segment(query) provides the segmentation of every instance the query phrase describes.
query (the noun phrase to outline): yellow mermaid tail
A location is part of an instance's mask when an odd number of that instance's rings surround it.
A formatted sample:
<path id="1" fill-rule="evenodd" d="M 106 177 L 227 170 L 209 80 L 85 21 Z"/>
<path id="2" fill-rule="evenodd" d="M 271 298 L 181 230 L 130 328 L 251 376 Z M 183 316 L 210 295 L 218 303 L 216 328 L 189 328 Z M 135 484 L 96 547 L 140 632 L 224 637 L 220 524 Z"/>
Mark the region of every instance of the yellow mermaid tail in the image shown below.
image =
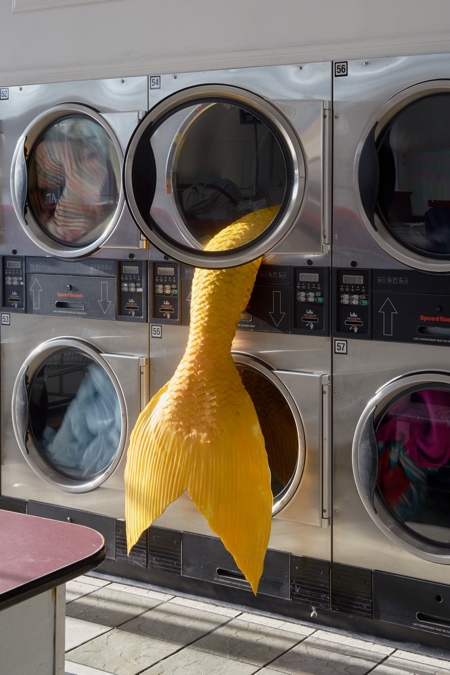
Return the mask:
<path id="1" fill-rule="evenodd" d="M 196 269 L 192 286 L 190 333 L 185 353 L 173 377 L 152 399 L 140 415 L 131 436 L 125 474 L 126 520 L 128 551 L 132 548 L 141 535 L 164 510 L 186 490 L 197 508 L 206 518 L 210 527 L 221 539 L 256 594 L 270 535 L 272 502 L 271 479 L 264 439 L 253 403 L 244 387 L 231 355 L 231 346 L 240 316 L 248 303 L 261 261 L 259 259 L 236 268 L 221 270 Z M 275 215 L 279 207 L 270 207 L 253 213 L 227 227 L 214 237 L 205 248 L 210 251 L 231 249 L 244 244 L 262 232 Z"/>

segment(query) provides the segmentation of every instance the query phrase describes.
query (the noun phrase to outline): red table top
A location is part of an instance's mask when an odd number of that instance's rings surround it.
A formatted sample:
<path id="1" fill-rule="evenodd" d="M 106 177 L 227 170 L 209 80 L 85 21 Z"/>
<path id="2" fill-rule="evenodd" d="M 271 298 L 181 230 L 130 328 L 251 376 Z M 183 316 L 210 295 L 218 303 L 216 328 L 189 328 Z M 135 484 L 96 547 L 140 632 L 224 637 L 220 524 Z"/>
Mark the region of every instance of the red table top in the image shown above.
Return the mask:
<path id="1" fill-rule="evenodd" d="M 0 610 L 52 588 L 91 570 L 105 559 L 105 541 L 102 535 L 88 527 L 4 510 L 0 510 Z"/>

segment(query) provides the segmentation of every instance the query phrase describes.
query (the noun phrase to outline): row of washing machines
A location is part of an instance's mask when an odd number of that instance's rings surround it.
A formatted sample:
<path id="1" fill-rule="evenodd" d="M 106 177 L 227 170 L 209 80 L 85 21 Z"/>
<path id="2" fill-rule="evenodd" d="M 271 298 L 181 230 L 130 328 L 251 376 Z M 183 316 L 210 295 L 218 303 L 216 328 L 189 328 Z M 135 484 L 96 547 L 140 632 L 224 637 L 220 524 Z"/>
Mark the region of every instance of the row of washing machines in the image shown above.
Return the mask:
<path id="1" fill-rule="evenodd" d="M 2 88 L 0 101 L 1 411 L 1 507 L 92 525 L 104 534 L 108 545 L 105 572 L 330 624 L 360 626 L 362 630 L 438 644 L 450 635 L 450 368 L 448 360 L 450 336 L 450 55 L 416 56 L 252 68 Z M 264 257 L 249 304 L 243 313 L 233 345 L 233 358 L 256 407 L 266 441 L 274 498 L 272 532 L 258 597 L 254 598 L 235 564 L 186 495 L 170 506 L 127 557 L 125 543 L 123 474 L 129 434 L 148 399 L 170 378 L 183 353 L 189 329 L 190 290 L 195 266 L 219 270 Z M 264 231 L 233 250 L 207 251 L 204 244 L 230 222 L 271 205 L 276 214 Z"/>

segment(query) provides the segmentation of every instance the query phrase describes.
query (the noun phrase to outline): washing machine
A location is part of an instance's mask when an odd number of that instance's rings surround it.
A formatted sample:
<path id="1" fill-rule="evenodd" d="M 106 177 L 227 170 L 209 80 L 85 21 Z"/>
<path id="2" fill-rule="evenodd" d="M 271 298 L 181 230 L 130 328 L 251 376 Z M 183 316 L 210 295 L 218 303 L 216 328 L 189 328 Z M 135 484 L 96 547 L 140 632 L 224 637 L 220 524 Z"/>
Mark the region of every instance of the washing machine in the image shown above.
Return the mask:
<path id="1" fill-rule="evenodd" d="M 331 63 L 312 63 L 301 65 L 272 66 L 149 76 L 149 111 L 133 135 L 127 151 L 124 174 L 127 203 L 141 231 L 159 252 L 188 265 L 220 269 L 241 264 L 265 254 L 281 255 L 285 265 L 298 264 L 298 255 L 308 256 L 329 265 L 330 241 Z M 219 231 L 237 219 L 268 206 L 278 207 L 263 231 L 246 243 L 231 250 L 207 251 L 204 245 Z"/>
<path id="2" fill-rule="evenodd" d="M 136 77 L 15 86 L 2 89 L 1 122 L 1 193 L 0 250 L 3 255 L 55 256 L 67 259 L 80 259 L 90 255 L 119 258 L 129 255 L 145 259 L 147 242 L 133 221 L 125 202 L 122 173 L 125 151 L 130 138 L 142 117 L 148 110 L 148 77 Z"/>
<path id="3" fill-rule="evenodd" d="M 448 349 L 450 345 L 450 291 L 448 233 L 450 174 L 446 167 L 450 149 L 447 115 L 450 103 L 449 54 L 341 62 L 334 65 L 334 240 L 332 282 L 333 388 L 333 505 L 332 608 L 337 611 L 396 624 L 429 634 L 448 636 L 450 611 L 450 521 L 447 507 L 449 458 L 445 451 L 448 435 Z"/>
<path id="4" fill-rule="evenodd" d="M 1 404 L 2 416 L 1 439 L 1 507 L 58 519 L 68 519 L 97 528 L 107 539 L 108 558 L 115 558 L 117 532 L 124 536 L 124 468 L 130 433 L 140 412 L 148 401 L 149 381 L 149 365 L 146 285 L 146 260 L 123 261 L 92 258 L 81 261 L 66 261 L 51 257 L 3 256 L 2 261 L 2 279 Z M 16 307 L 20 299 L 25 310 Z"/>
<path id="5" fill-rule="evenodd" d="M 265 440 L 272 477 L 273 505 L 272 531 L 258 595 L 287 599 L 301 604 L 316 612 L 329 607 L 329 575 L 331 548 L 330 507 L 331 499 L 330 376 L 331 344 L 329 334 L 329 269 L 311 266 L 299 267 L 266 264 L 262 262 L 249 303 L 241 318 L 232 346 L 232 355 L 243 382 L 255 405 Z M 188 336 L 191 285 L 194 269 L 172 259 L 150 262 L 151 274 L 150 327 L 151 395 L 155 394 L 172 376 L 183 355 Z M 185 493 L 167 508 L 150 529 L 166 536 L 166 549 L 179 556 L 179 573 L 187 580 L 193 579 L 238 588 L 251 596 L 250 587 L 228 553 Z M 158 542 L 149 541 L 150 566 L 158 564 Z M 168 548 L 168 533 L 173 534 L 178 542 L 176 551 Z"/>

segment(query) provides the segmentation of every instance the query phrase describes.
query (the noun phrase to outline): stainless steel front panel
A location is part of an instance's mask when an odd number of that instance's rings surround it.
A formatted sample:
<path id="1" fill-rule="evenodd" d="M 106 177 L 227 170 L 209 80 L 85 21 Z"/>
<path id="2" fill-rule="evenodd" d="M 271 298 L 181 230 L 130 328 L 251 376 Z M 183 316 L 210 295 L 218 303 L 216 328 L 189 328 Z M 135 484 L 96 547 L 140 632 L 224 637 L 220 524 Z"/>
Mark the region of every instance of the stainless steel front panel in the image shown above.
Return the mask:
<path id="1" fill-rule="evenodd" d="M 325 255 L 329 253 L 330 231 L 329 177 L 331 74 L 331 63 L 309 64 L 188 73 L 150 77 L 150 111 L 131 141 L 125 165 L 126 193 L 131 210 L 144 233 L 157 247 L 172 257 L 191 265 L 217 268 L 241 264 L 270 251 L 277 254 Z M 248 244 L 212 254 L 204 250 L 205 241 L 184 211 L 180 196 L 193 186 L 232 180 L 236 192 L 241 191 L 237 212 L 228 222 L 236 220 L 242 207 L 242 214 L 275 204 L 281 204 L 277 214 L 265 231 Z M 264 154 L 259 146 L 253 151 L 250 147 L 256 129 L 265 129 L 273 143 L 269 175 L 261 177 Z M 211 115 L 215 118 L 200 133 L 199 125 Z M 212 113 L 222 107 L 227 111 L 227 120 Z M 232 127 L 229 119 L 232 109 L 236 113 Z M 215 232 L 214 228 L 206 231 L 208 237 Z"/>
<path id="2" fill-rule="evenodd" d="M 139 413 L 148 400 L 148 325 L 133 324 L 132 330 L 127 322 L 92 320 L 80 322 L 75 318 L 53 318 L 41 316 L 10 314 L 10 324 L 2 334 L 1 357 L 2 374 L 1 389 L 2 408 L 1 451 L 1 495 L 43 502 L 124 518 L 124 491 L 123 474 L 129 436 Z M 59 349 L 74 348 L 89 357 L 100 366 L 111 381 L 120 402 L 121 427 L 117 454 L 110 466 L 91 480 L 71 480 L 61 475 L 45 462 L 38 450 L 35 436 L 23 417 L 18 394 L 32 379 L 44 359 Z"/>
<path id="3" fill-rule="evenodd" d="M 333 381 L 333 444 L 334 470 L 333 493 L 333 560 L 338 563 L 379 570 L 446 583 L 450 583 L 450 558 L 445 551 L 445 546 L 441 548 L 440 557 L 436 556 L 436 546 L 432 556 L 424 543 L 418 542 L 414 551 L 414 540 L 399 531 L 399 523 L 381 514 L 379 504 L 375 504 L 379 514 L 371 518 L 365 498 L 360 496 L 361 486 L 355 478 L 353 446 L 360 436 L 361 427 L 377 400 L 388 396 L 388 391 L 400 391 L 413 381 L 432 382 L 438 378 L 432 373 L 440 373 L 439 378 L 446 380 L 450 374 L 446 367 L 446 349 L 441 347 L 347 340 L 347 354 L 334 354 Z"/>
<path id="4" fill-rule="evenodd" d="M 239 365 L 249 365 L 262 373 L 267 372 L 287 395 L 298 413 L 300 422 L 299 437 L 300 448 L 305 457 L 296 489 L 292 489 L 286 502 L 280 509 L 275 508 L 270 543 L 271 548 L 329 560 L 331 551 L 331 539 L 330 514 L 331 509 L 330 414 L 329 402 L 330 398 L 330 339 L 290 335 L 276 335 L 264 333 L 246 333 L 238 331 L 232 345 L 235 363 Z M 161 338 L 151 338 L 151 395 L 169 380 L 183 354 L 188 334 L 188 327 L 162 326 Z M 183 496 L 169 506 L 157 522 L 161 526 L 203 534 L 212 534 L 205 520 L 198 512 L 187 495 Z"/>
<path id="5" fill-rule="evenodd" d="M 450 141 L 446 130 L 447 100 L 450 89 L 449 71 L 450 55 L 431 55 L 348 61 L 348 75 L 334 79 L 333 213 L 334 235 L 333 264 L 339 267 L 349 267 L 353 261 L 361 267 L 380 268 L 400 268 L 408 266 L 427 271 L 445 272 L 450 270 L 449 255 L 436 244 L 425 253 L 423 247 L 423 223 L 416 222 L 424 218 L 402 215 L 402 226 L 411 242 L 408 246 L 400 229 L 398 235 L 373 210 L 374 199 L 381 186 L 396 191 L 397 213 L 410 196 L 401 192 L 400 177 L 401 167 L 396 166 L 396 185 L 388 187 L 391 168 L 387 166 L 377 174 L 375 167 L 378 162 L 375 147 L 391 123 L 408 108 L 416 111 L 415 128 L 406 123 L 402 129 L 402 138 L 390 138 L 390 153 L 394 143 L 401 145 L 403 154 L 395 160 L 399 165 L 402 161 L 406 169 L 414 165 L 417 176 L 407 178 L 415 187 L 416 193 L 411 199 L 425 199 L 430 204 L 441 204 L 450 194 L 450 186 L 445 165 Z M 436 109 L 436 120 L 420 118 L 420 104 L 430 101 Z M 408 152 L 415 152 L 414 161 L 408 156 Z M 423 131 L 423 139 L 417 138 Z M 370 202 L 370 209 L 365 202 Z"/>
<path id="6" fill-rule="evenodd" d="M 15 250 L 22 255 L 52 255 L 71 259 L 93 254 L 114 257 L 117 247 L 133 250 L 138 257 L 146 257 L 146 243 L 125 206 L 121 173 L 126 146 L 148 104 L 147 77 L 9 87 L 7 100 L 3 100 L 0 113 L 2 126 L 1 145 L 1 171 L 3 178 L 1 190 L 0 249 L 4 255 Z M 38 181 L 43 207 L 55 223 L 49 232 L 33 204 L 32 185 L 36 182 L 35 152 L 39 145 L 44 149 L 39 164 L 46 167 Z M 108 156 L 111 160 L 105 168 L 105 177 L 114 187 L 115 195 L 95 185 L 99 174 L 94 161 L 105 161 Z M 64 127 L 78 126 L 77 136 L 72 138 L 60 136 Z M 94 134 L 99 145 L 97 154 L 89 134 Z M 72 229 L 78 224 L 81 235 Z M 68 212 L 71 220 L 70 228 L 67 221 Z M 109 206 L 104 199 L 113 199 Z M 55 214 L 59 207 L 58 223 Z"/>

